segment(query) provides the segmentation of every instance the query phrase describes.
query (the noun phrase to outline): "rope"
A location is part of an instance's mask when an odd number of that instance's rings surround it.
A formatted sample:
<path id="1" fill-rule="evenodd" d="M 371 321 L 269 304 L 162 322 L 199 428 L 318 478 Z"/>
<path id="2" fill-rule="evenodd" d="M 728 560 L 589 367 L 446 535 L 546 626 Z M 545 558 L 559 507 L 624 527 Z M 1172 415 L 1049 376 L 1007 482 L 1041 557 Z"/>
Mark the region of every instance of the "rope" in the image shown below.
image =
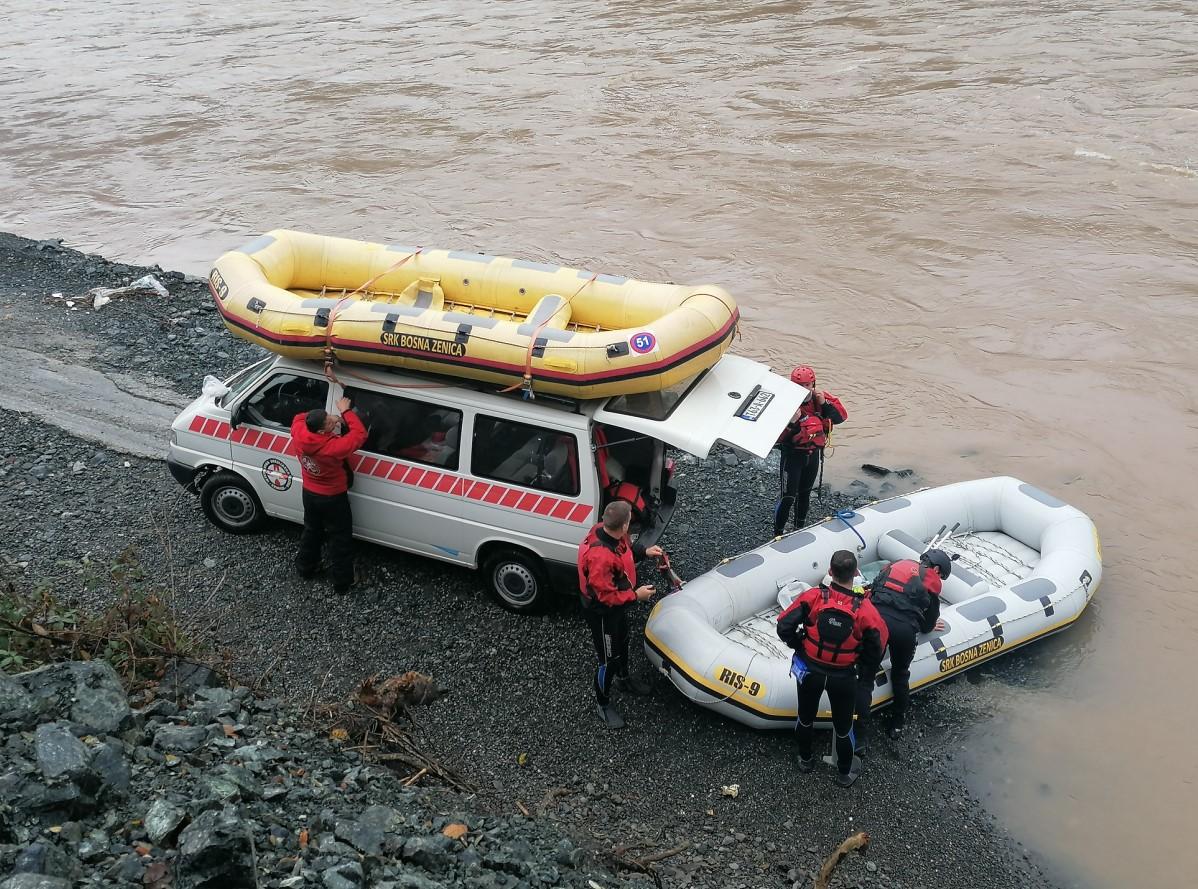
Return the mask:
<path id="1" fill-rule="evenodd" d="M 332 383 L 340 385 L 333 367 L 335 355 L 332 345 L 332 339 L 335 321 L 338 313 L 344 304 L 350 301 L 357 294 L 368 290 L 369 286 L 415 257 L 422 253 L 423 247 L 418 247 L 415 251 L 407 255 L 340 298 L 330 311 L 329 317 L 326 328 L 325 343 L 323 351 L 325 376 Z"/>
<path id="2" fill-rule="evenodd" d="M 501 390 L 500 393 L 508 393 L 522 388 L 526 401 L 534 398 L 532 386 L 532 361 L 536 340 L 540 333 L 560 310 L 560 308 L 551 313 L 534 329 L 529 338 L 529 344 L 526 352 L 525 369 L 521 382 Z M 563 307 L 568 306 L 576 296 L 597 279 L 597 272 L 581 285 L 564 303 Z"/>

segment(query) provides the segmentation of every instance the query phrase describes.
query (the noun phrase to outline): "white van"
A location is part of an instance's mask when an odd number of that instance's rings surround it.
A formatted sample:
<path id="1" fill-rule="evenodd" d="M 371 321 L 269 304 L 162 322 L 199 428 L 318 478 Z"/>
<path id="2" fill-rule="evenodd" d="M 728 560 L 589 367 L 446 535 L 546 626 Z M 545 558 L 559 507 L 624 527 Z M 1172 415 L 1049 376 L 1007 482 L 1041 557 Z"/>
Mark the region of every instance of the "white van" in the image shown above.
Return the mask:
<path id="1" fill-rule="evenodd" d="M 714 367 L 669 390 L 589 401 L 497 394 L 495 385 L 354 365 L 337 368 L 338 384 L 327 381 L 321 364 L 270 356 L 226 380 L 227 393 L 196 398 L 173 422 L 167 461 L 174 478 L 200 496 L 207 517 L 226 532 L 245 533 L 259 529 L 270 516 L 302 523 L 301 474 L 289 432 L 293 417 L 312 408 L 330 409 L 345 394 L 370 431 L 368 441 L 350 460 L 355 475 L 351 490 L 355 537 L 483 570 L 487 589 L 506 609 L 534 612 L 546 606 L 554 589 L 569 593 L 577 589 L 576 550 L 610 498 L 621 497 L 635 504 L 633 529 L 647 545 L 659 540 L 675 509 L 674 463 L 666 454 L 667 444 L 704 458 L 717 441 L 763 457 L 809 392 L 748 359 L 727 354 Z"/>

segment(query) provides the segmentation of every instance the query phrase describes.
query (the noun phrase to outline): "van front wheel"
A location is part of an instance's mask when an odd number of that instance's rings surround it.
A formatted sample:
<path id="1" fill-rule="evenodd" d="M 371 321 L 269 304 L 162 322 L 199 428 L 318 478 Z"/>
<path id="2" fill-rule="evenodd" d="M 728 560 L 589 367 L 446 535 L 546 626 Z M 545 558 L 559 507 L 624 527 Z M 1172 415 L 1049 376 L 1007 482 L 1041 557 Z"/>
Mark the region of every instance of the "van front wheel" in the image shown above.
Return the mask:
<path id="1" fill-rule="evenodd" d="M 217 526 L 228 533 L 245 534 L 259 530 L 265 522 L 265 514 L 261 504 L 251 487 L 244 479 L 232 472 L 218 471 L 205 482 L 201 490 L 201 503 L 206 516 Z"/>
<path id="2" fill-rule="evenodd" d="M 552 595 L 542 562 L 533 555 L 516 549 L 502 549 L 493 552 L 486 557 L 482 567 L 488 593 L 504 608 L 513 612 L 527 614 L 539 613 L 547 607 Z"/>

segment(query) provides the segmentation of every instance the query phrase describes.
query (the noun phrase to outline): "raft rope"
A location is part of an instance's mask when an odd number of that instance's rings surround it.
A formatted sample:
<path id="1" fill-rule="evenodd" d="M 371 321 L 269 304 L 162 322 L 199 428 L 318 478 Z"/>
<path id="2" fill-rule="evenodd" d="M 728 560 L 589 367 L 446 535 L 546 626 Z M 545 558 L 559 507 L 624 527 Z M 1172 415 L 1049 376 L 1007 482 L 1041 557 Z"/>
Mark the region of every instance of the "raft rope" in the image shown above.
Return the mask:
<path id="1" fill-rule="evenodd" d="M 525 359 L 525 368 L 521 382 L 515 384 L 499 391 L 503 393 L 509 393 L 521 389 L 524 400 L 531 400 L 535 397 L 532 386 L 532 360 L 537 338 L 541 332 L 561 309 L 570 305 L 573 299 L 598 278 L 597 272 L 586 281 L 565 301 L 563 305 L 549 314 L 531 333 Z"/>
<path id="2" fill-rule="evenodd" d="M 419 255 L 423 251 L 423 247 L 419 247 L 414 251 L 406 255 L 396 262 L 340 298 L 331 309 L 326 327 L 325 344 L 323 351 L 325 376 L 330 382 L 341 385 L 333 368 L 335 354 L 332 344 L 332 338 L 336 317 L 341 308 L 357 294 L 368 291 L 369 287 L 383 277 Z"/>

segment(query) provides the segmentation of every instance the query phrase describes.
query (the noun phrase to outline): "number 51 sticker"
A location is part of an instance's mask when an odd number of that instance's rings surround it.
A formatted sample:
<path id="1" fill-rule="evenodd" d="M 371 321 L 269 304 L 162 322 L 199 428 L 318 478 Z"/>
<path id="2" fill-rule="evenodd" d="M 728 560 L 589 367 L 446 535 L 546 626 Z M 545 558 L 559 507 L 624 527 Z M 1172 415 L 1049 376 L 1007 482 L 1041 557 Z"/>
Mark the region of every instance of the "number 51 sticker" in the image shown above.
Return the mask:
<path id="1" fill-rule="evenodd" d="M 629 341 L 632 350 L 638 354 L 645 354 L 651 352 L 656 346 L 656 338 L 652 333 L 646 332 L 641 332 L 632 336 Z"/>

